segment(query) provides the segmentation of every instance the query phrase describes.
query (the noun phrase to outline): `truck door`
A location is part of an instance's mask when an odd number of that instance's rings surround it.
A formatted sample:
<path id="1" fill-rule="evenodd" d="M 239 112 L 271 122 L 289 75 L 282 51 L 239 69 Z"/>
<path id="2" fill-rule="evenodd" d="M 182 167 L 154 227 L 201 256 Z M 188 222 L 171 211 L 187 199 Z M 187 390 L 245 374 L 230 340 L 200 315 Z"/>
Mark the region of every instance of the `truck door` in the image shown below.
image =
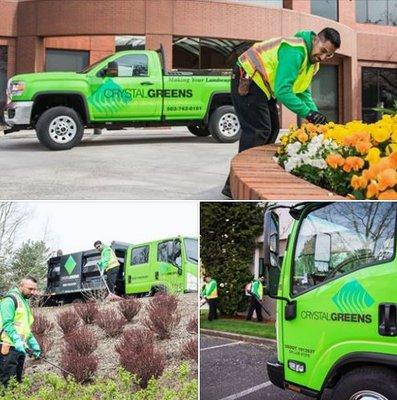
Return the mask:
<path id="1" fill-rule="evenodd" d="M 127 253 L 127 256 L 125 262 L 125 290 L 126 294 L 144 293 L 150 291 L 152 279 L 150 272 L 150 256 L 149 245 L 141 245 L 139 246 L 130 248 Z"/>
<path id="2" fill-rule="evenodd" d="M 119 121 L 159 120 L 161 115 L 162 101 L 161 96 L 156 96 L 157 93 L 161 94 L 162 84 L 162 74 L 157 62 L 153 62 L 153 54 L 142 52 L 137 51 L 133 53 L 121 55 L 110 62 L 92 78 L 91 85 L 91 95 L 88 99 L 95 120 Z"/>
<path id="3" fill-rule="evenodd" d="M 157 269 L 158 279 L 165 284 L 170 291 L 183 291 L 184 287 L 184 283 L 182 265 L 181 243 L 179 239 L 175 237 L 175 239 L 166 240 L 158 243 L 157 248 Z"/>
<path id="4" fill-rule="evenodd" d="M 301 218 L 298 230 L 288 255 L 291 261 L 290 274 L 285 274 L 282 284 L 286 289 L 285 293 L 293 302 L 285 310 L 283 318 L 284 368 L 286 381 L 319 390 L 328 372 L 337 361 L 348 354 L 358 352 L 396 352 L 391 348 L 395 339 L 380 334 L 382 304 L 397 304 L 395 278 L 397 271 L 395 260 L 396 203 L 325 203 L 321 206 L 314 205 Z M 389 318 L 396 324 L 396 315 Z"/>

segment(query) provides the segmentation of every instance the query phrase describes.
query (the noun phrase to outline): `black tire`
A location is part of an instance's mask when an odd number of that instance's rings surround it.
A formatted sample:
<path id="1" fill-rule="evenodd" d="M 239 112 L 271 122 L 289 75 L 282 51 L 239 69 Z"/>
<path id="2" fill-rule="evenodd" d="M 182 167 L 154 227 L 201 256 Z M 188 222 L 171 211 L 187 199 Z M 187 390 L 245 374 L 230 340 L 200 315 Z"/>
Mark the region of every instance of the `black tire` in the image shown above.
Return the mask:
<path id="1" fill-rule="evenodd" d="M 162 286 L 156 286 L 151 289 L 150 296 L 153 296 L 158 293 L 165 293 L 163 294 L 167 293 L 167 289 L 166 287 L 161 285 Z"/>
<path id="2" fill-rule="evenodd" d="M 332 393 L 331 400 L 350 400 L 355 398 L 353 396 L 366 391 L 375 393 L 383 396 L 388 400 L 395 400 L 397 391 L 397 373 L 396 373 L 390 369 L 382 367 L 361 367 L 353 370 L 347 373 L 340 379 Z"/>
<path id="3" fill-rule="evenodd" d="M 200 137 L 206 137 L 210 135 L 211 134 L 208 129 L 208 127 L 196 125 L 189 125 L 191 126 L 187 126 L 188 130 L 194 135 Z"/>
<path id="4" fill-rule="evenodd" d="M 217 142 L 226 143 L 232 143 L 238 141 L 241 135 L 241 128 L 236 114 L 233 106 L 227 105 L 226 106 L 222 106 L 214 110 L 210 117 L 209 124 L 209 130 L 212 136 Z"/>
<path id="5" fill-rule="evenodd" d="M 44 146 L 51 150 L 67 150 L 72 148 L 81 142 L 84 132 L 84 128 L 79 114 L 74 110 L 68 107 L 58 106 L 45 111 L 40 117 L 36 125 L 36 133 L 39 140 Z M 65 133 L 61 133 L 57 134 L 56 128 L 50 126 L 53 121 L 54 123 L 56 118 L 60 118 L 58 125 L 58 129 L 66 129 Z M 69 126 L 74 130 L 68 134 L 67 130 Z M 54 136 L 59 139 L 56 140 L 51 136 Z M 64 120 L 60 119 L 64 116 Z M 52 134 L 50 131 L 51 128 Z"/>

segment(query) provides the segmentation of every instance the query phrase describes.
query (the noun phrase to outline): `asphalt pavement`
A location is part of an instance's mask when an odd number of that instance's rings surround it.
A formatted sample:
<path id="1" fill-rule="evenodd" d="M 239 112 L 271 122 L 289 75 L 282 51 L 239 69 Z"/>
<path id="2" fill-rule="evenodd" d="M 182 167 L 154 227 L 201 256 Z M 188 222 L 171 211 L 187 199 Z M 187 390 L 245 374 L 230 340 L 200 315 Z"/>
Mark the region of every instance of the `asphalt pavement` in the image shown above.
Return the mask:
<path id="1" fill-rule="evenodd" d="M 120 131 L 106 131 L 101 135 L 93 135 L 92 130 L 88 130 L 81 145 L 67 151 L 49 151 L 38 142 L 34 131 L 23 131 L 0 136 L 0 199 L 64 199 L 101 199 L 137 199 L 160 200 L 168 199 L 209 200 L 226 199 L 220 192 L 229 171 L 230 160 L 237 152 L 238 144 L 217 143 L 210 137 L 199 138 L 193 135 L 184 127 L 167 129 L 132 129 Z"/>
<path id="2" fill-rule="evenodd" d="M 282 390 L 271 384 L 267 375 L 266 362 L 274 357 L 276 350 L 276 344 L 261 345 L 211 336 L 201 335 L 200 346 L 200 400 L 233 400 L 237 399 L 248 400 L 309 400 L 309 397 Z"/>

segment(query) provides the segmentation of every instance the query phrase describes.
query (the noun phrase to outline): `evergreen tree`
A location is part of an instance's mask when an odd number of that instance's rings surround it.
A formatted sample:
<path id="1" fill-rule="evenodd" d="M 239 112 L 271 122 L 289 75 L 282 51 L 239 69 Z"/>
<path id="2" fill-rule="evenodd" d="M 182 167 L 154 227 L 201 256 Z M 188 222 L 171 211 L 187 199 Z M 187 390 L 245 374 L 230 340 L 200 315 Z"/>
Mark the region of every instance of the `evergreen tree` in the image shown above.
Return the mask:
<path id="1" fill-rule="evenodd" d="M 253 262 L 257 237 L 262 233 L 263 225 L 263 217 L 265 208 L 263 203 L 245 202 L 202 202 L 200 208 L 200 231 L 201 237 L 200 256 L 203 268 L 209 274 L 218 282 L 219 301 L 218 306 L 221 313 L 227 315 L 234 315 L 237 311 L 245 309 L 247 302 L 247 298 L 244 293 L 245 285 L 253 278 L 249 268 Z"/>

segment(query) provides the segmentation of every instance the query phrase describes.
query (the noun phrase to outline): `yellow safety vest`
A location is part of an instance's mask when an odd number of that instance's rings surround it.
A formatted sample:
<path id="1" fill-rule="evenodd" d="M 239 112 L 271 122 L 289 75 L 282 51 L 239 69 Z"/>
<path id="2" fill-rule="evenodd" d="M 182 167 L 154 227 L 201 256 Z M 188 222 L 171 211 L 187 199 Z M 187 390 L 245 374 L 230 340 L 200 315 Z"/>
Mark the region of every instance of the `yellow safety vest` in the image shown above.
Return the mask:
<path id="1" fill-rule="evenodd" d="M 33 323 L 34 319 L 33 314 L 28 303 L 22 299 L 21 294 L 18 290 L 13 289 L 8 292 L 6 296 L 11 295 L 16 299 L 17 303 L 17 307 L 15 311 L 14 322 L 14 326 L 17 332 L 22 339 L 22 340 L 26 341 L 31 334 L 31 327 Z M 0 316 L 0 323 L 2 332 L 0 340 L 13 346 L 14 344 L 12 340 L 4 330 L 2 326 L 1 315 Z"/>
<path id="2" fill-rule="evenodd" d="M 208 299 L 213 299 L 218 297 L 218 295 L 217 282 L 213 279 L 208 283 L 206 284 L 205 289 L 205 297 Z"/>
<path id="3" fill-rule="evenodd" d="M 275 98 L 274 92 L 277 67 L 279 62 L 278 57 L 278 52 L 281 45 L 285 43 L 291 46 L 304 48 L 305 58 L 293 87 L 293 93 L 302 93 L 308 89 L 314 76 L 319 69 L 319 63 L 312 64 L 308 67 L 309 60 L 305 43 L 302 38 L 286 38 L 280 37 L 257 43 L 251 47 L 239 57 L 239 63 L 244 70 L 265 93 L 269 100 L 271 97 Z"/>
<path id="4" fill-rule="evenodd" d="M 112 248 L 109 247 L 110 253 L 110 257 L 109 262 L 106 268 L 106 272 L 107 271 L 113 268 L 121 266 L 116 255 Z"/>

